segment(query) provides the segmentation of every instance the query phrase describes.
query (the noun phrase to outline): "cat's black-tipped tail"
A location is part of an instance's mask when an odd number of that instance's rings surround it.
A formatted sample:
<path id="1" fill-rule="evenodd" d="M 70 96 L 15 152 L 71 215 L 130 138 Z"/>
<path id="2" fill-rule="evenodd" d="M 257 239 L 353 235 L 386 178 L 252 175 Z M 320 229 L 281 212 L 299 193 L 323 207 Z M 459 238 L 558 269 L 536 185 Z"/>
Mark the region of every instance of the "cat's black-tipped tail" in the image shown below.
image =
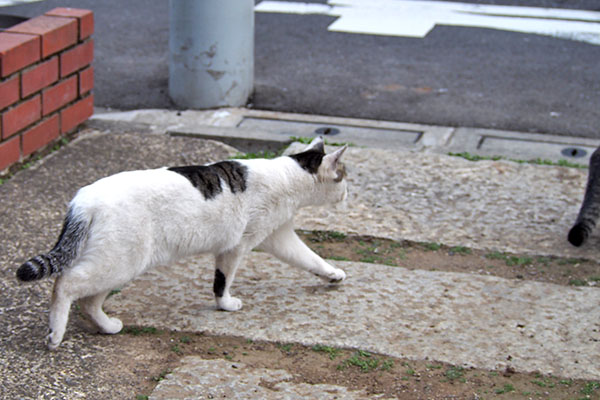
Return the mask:
<path id="1" fill-rule="evenodd" d="M 74 214 L 73 209 L 69 209 L 63 227 L 56 244 L 50 252 L 33 257 L 19 267 L 16 274 L 18 279 L 22 281 L 32 281 L 60 273 L 66 268 L 70 267 L 77 256 L 82 245 L 88 236 L 90 224 L 83 216 Z"/>
<path id="2" fill-rule="evenodd" d="M 585 242 L 595 227 L 597 222 L 600 217 L 600 147 L 592 155 L 590 159 L 587 184 L 583 202 L 576 220 L 568 235 L 568 241 L 573 245 L 579 247 Z"/>

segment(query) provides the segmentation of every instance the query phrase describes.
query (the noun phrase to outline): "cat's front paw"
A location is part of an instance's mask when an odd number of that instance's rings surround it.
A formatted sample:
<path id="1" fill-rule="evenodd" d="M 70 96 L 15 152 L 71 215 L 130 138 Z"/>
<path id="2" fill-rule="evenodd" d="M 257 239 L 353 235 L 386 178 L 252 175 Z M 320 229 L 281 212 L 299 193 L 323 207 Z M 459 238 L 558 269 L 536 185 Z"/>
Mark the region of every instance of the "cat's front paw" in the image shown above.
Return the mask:
<path id="1" fill-rule="evenodd" d="M 216 298 L 218 308 L 225 311 L 237 311 L 242 308 L 243 302 L 239 299 L 234 297 L 230 297 L 230 296 L 227 297 L 223 296 L 225 297 Z"/>
<path id="2" fill-rule="evenodd" d="M 109 319 L 108 323 L 103 326 L 100 327 L 101 332 L 105 334 L 114 334 L 118 333 L 122 330 L 123 326 L 123 324 L 121 320 L 117 318 L 109 318 Z"/>
<path id="3" fill-rule="evenodd" d="M 330 283 L 338 283 L 346 279 L 346 274 L 343 270 L 335 268 L 332 273 L 328 274 L 327 278 L 328 278 Z"/>
<path id="4" fill-rule="evenodd" d="M 46 336 L 47 346 L 49 350 L 55 350 L 58 348 L 62 341 L 62 337 L 60 337 L 52 332 Z"/>

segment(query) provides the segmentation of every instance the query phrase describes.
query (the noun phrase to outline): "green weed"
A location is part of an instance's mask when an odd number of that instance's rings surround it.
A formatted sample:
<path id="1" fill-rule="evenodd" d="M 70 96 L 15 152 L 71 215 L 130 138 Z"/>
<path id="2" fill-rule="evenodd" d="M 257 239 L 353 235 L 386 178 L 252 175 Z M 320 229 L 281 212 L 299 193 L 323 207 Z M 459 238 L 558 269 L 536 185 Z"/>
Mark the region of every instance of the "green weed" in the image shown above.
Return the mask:
<path id="1" fill-rule="evenodd" d="M 300 137 L 292 136 L 291 135 L 290 140 L 304 144 L 310 144 L 314 138 L 315 137 Z M 324 143 L 325 145 L 336 146 L 342 146 L 346 145 L 349 147 L 353 147 L 357 146 L 354 143 L 350 142 L 331 142 L 326 139 L 325 138 Z"/>
<path id="2" fill-rule="evenodd" d="M 451 253 L 465 255 L 471 254 L 471 250 L 469 248 L 462 246 L 454 246 L 449 249 L 450 254 Z"/>
<path id="3" fill-rule="evenodd" d="M 457 379 L 462 381 L 463 379 L 464 374 L 464 370 L 462 367 L 458 367 L 452 366 L 446 370 L 445 374 L 444 374 L 447 379 L 451 381 L 457 380 Z"/>
<path id="4" fill-rule="evenodd" d="M 156 334 L 161 333 L 154 327 L 143 327 L 131 326 L 127 326 L 122 329 L 121 333 L 124 334 L 130 334 L 134 336 L 153 334 Z"/>
<path id="5" fill-rule="evenodd" d="M 320 345 L 316 345 L 312 347 L 312 350 L 318 352 L 323 352 L 328 354 L 330 359 L 330 360 L 334 360 L 339 354 L 341 350 L 339 349 L 328 346 Z"/>
<path id="6" fill-rule="evenodd" d="M 179 348 L 179 344 L 175 344 L 171 347 L 171 351 L 175 352 L 177 354 L 182 354 L 182 351 L 180 347 Z"/>
<path id="7" fill-rule="evenodd" d="M 589 396 L 593 395 L 596 390 L 600 389 L 600 382 L 587 382 L 580 391 L 580 393 L 584 395 Z"/>
<path id="8" fill-rule="evenodd" d="M 501 388 L 499 388 L 495 390 L 495 393 L 498 394 L 503 394 L 515 391 L 515 389 L 513 385 L 511 384 L 506 384 Z"/>
<path id="9" fill-rule="evenodd" d="M 290 352 L 293 346 L 293 344 L 278 344 L 277 347 L 282 351 L 288 353 L 286 352 Z"/>
<path id="10" fill-rule="evenodd" d="M 422 244 L 425 249 L 431 251 L 435 251 L 439 250 L 442 246 L 441 244 L 433 242 L 427 242 Z"/>
<path id="11" fill-rule="evenodd" d="M 271 159 L 275 158 L 279 156 L 279 153 L 271 151 L 266 150 L 264 151 L 253 152 L 245 153 L 238 153 L 237 154 L 230 158 L 235 159 L 259 159 L 263 158 L 267 159 Z"/>
<path id="12" fill-rule="evenodd" d="M 341 370 L 345 369 L 348 366 L 355 366 L 359 368 L 363 372 L 367 372 L 375 370 L 379 364 L 379 360 L 371 355 L 369 352 L 358 350 L 349 358 L 340 364 L 336 367 Z"/>
<path id="13" fill-rule="evenodd" d="M 578 278 L 569 280 L 569 285 L 574 286 L 580 287 L 583 286 L 587 286 L 587 281 L 582 279 L 576 279 Z"/>

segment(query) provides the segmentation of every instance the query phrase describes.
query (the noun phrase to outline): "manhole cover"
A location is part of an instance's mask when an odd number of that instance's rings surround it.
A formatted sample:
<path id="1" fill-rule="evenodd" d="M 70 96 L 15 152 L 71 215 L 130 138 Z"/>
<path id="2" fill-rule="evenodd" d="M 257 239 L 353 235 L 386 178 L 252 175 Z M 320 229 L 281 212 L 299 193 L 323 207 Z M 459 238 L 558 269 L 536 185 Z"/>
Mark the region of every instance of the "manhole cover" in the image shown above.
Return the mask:
<path id="1" fill-rule="evenodd" d="M 564 148 L 561 152 L 562 155 L 569 157 L 575 158 L 579 158 L 584 157 L 587 153 L 588 152 L 584 149 L 575 147 L 566 147 L 568 148 Z"/>
<path id="2" fill-rule="evenodd" d="M 340 131 L 338 128 L 330 127 L 320 127 L 315 130 L 314 133 L 318 135 L 324 135 L 331 136 L 336 135 L 340 133 Z"/>

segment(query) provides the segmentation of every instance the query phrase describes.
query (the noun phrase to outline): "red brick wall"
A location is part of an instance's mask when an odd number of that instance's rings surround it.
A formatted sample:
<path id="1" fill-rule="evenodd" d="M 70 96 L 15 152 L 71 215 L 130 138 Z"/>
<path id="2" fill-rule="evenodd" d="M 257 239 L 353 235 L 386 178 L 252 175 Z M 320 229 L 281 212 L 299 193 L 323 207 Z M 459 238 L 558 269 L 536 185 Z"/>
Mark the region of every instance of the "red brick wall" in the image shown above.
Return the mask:
<path id="1" fill-rule="evenodd" d="M 88 10 L 69 8 L 56 8 L 42 15 L 31 19 L 0 32 L 0 173 L 11 165 L 54 142 L 60 137 L 76 129 L 78 125 L 87 120 L 93 113 L 93 49 L 94 43 L 91 37 L 94 27 L 93 13 Z"/>

